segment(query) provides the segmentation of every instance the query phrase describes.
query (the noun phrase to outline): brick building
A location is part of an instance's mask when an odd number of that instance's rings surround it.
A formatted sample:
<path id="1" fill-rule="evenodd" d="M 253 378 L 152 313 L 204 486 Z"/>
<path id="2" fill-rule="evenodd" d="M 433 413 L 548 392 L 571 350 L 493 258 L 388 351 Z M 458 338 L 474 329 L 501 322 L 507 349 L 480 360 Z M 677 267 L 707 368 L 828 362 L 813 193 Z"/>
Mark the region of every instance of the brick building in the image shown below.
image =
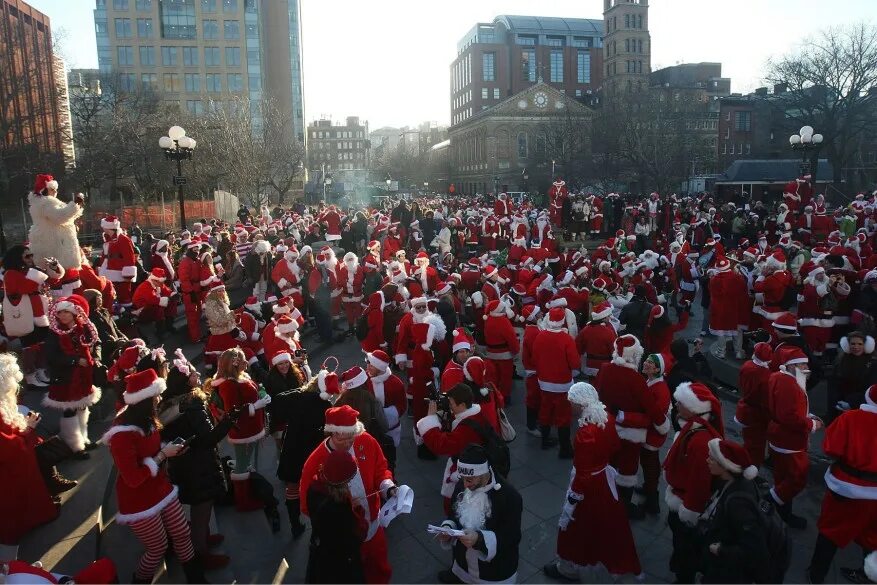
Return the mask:
<path id="1" fill-rule="evenodd" d="M 351 116 L 346 118 L 345 124 L 333 124 L 331 119 L 324 119 L 315 121 L 307 128 L 309 149 L 308 156 L 308 169 L 313 173 L 317 173 L 324 168 L 328 171 L 368 169 L 370 162 L 370 145 L 368 125 L 368 121 L 361 121 L 359 117 Z"/>
<path id="2" fill-rule="evenodd" d="M 643 91 L 649 86 L 651 42 L 648 24 L 648 0 L 604 0 L 603 71 L 603 86 L 604 99 L 611 101 L 613 94 L 626 91 Z"/>

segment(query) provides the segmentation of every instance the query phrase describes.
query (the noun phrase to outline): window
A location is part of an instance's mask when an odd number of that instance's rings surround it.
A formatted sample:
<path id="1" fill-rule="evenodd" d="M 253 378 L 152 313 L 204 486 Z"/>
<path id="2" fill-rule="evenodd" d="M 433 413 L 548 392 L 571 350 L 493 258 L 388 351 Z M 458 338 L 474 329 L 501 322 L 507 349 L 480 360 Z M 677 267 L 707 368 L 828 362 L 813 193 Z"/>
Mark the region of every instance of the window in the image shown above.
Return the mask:
<path id="1" fill-rule="evenodd" d="M 535 49 L 524 49 L 522 52 L 522 69 L 524 78 L 530 82 L 536 82 L 536 53 Z"/>
<path id="2" fill-rule="evenodd" d="M 151 11 L 152 7 L 152 0 L 135 0 L 135 7 L 137 11 L 146 12 Z"/>
<path id="3" fill-rule="evenodd" d="M 196 38 L 195 0 L 161 0 L 160 5 L 161 29 L 162 38 L 191 39 Z"/>
<path id="4" fill-rule="evenodd" d="M 258 49 L 247 49 L 247 62 L 248 66 L 252 67 L 256 67 L 260 65 L 260 53 Z"/>
<path id="5" fill-rule="evenodd" d="M 638 61 L 637 62 L 637 73 L 641 74 L 642 72 L 642 61 L 640 60 Z"/>
<path id="6" fill-rule="evenodd" d="M 588 84 L 591 82 L 590 73 L 590 54 L 586 51 L 579 50 L 577 53 L 577 83 L 582 84 Z"/>
<path id="7" fill-rule="evenodd" d="M 234 14 L 238 12 L 238 0 L 222 0 L 223 6 L 223 12 L 227 14 Z"/>
<path id="8" fill-rule="evenodd" d="M 482 54 L 482 81 L 489 82 L 495 81 L 495 65 L 496 53 L 491 52 Z"/>
<path id="9" fill-rule="evenodd" d="M 258 39 L 259 37 L 258 26 L 255 24 L 246 24 L 246 37 L 249 39 Z"/>
<path id="10" fill-rule="evenodd" d="M 185 73 L 184 76 L 185 91 L 191 93 L 197 93 L 201 91 L 200 75 L 196 73 Z"/>
<path id="11" fill-rule="evenodd" d="M 751 131 L 751 112 L 747 111 L 739 111 L 735 113 L 735 131 L 742 131 L 747 132 Z"/>
<path id="12" fill-rule="evenodd" d="M 725 143 L 727 142 L 723 143 L 722 152 L 723 156 L 724 155 L 728 154 L 727 143 Z"/>
<path id="13" fill-rule="evenodd" d="M 113 67 L 112 58 L 112 51 L 110 47 L 98 47 L 98 64 L 101 72 L 109 71 Z"/>
<path id="14" fill-rule="evenodd" d="M 161 47 L 162 61 L 162 66 L 176 66 L 178 62 L 177 53 L 177 47 L 168 47 L 165 46 Z"/>
<path id="15" fill-rule="evenodd" d="M 199 66 L 199 54 L 198 47 L 182 47 L 183 59 L 183 64 L 186 66 Z"/>
<path id="16" fill-rule="evenodd" d="M 729 125 L 726 129 L 724 138 L 726 139 L 730 138 L 730 127 Z"/>
<path id="17" fill-rule="evenodd" d="M 541 159 L 545 157 L 546 149 L 546 142 L 545 138 L 540 136 L 536 138 L 535 149 L 535 155 L 537 159 Z"/>
<path id="18" fill-rule="evenodd" d="M 227 85 L 228 91 L 233 92 L 242 92 L 244 88 L 242 78 L 242 74 L 238 73 L 228 73 L 227 76 Z"/>
<path id="19" fill-rule="evenodd" d="M 128 0 L 113 0 L 113 6 L 114 10 L 129 10 L 129 4 Z"/>
<path id="20" fill-rule="evenodd" d="M 201 0 L 201 11 L 204 13 L 215 13 L 217 8 L 216 0 Z"/>
<path id="21" fill-rule="evenodd" d="M 576 89 L 575 92 L 575 97 L 582 97 L 583 93 L 582 90 L 578 89 Z"/>
<path id="22" fill-rule="evenodd" d="M 137 34 L 138 38 L 153 38 L 153 22 L 151 18 L 137 18 Z"/>
<path id="23" fill-rule="evenodd" d="M 625 52 L 630 52 L 630 39 L 625 39 Z"/>
<path id="24" fill-rule="evenodd" d="M 119 87 L 122 91 L 131 92 L 135 91 L 136 87 L 136 75 L 132 73 L 121 73 L 118 77 Z"/>
<path id="25" fill-rule="evenodd" d="M 638 47 L 637 52 L 639 53 L 643 53 L 643 42 L 642 40 L 638 40 L 637 43 Z"/>
<path id="26" fill-rule="evenodd" d="M 187 100 L 186 103 L 187 110 L 192 114 L 197 115 L 203 113 L 203 105 L 201 100 Z"/>
<path id="27" fill-rule="evenodd" d="M 570 46 L 584 48 L 588 48 L 592 46 L 590 38 L 586 37 L 574 37 Z"/>
<path id="28" fill-rule="evenodd" d="M 526 46 L 536 46 L 536 38 L 531 36 L 521 35 L 516 35 L 516 44 Z"/>
<path id="29" fill-rule="evenodd" d="M 748 143 L 744 146 L 746 147 L 745 151 L 746 150 L 745 154 L 748 155 L 752 154 L 751 153 L 751 145 L 752 144 Z"/>
<path id="30" fill-rule="evenodd" d="M 489 91 L 487 87 L 482 87 L 481 94 L 481 98 L 484 100 L 488 99 L 488 91 Z"/>
<path id="31" fill-rule="evenodd" d="M 497 100 L 500 99 L 500 89 L 498 88 L 494 88 L 493 91 L 493 98 Z"/>
<path id="32" fill-rule="evenodd" d="M 104 19 L 95 19 L 95 32 L 97 37 L 107 37 L 109 33 L 108 32 L 108 23 L 107 19 L 103 18 Z"/>
<path id="33" fill-rule="evenodd" d="M 207 92 L 217 93 L 222 91 L 221 76 L 220 74 L 206 74 L 206 88 Z"/>
<path id="34" fill-rule="evenodd" d="M 546 39 L 546 46 L 555 47 L 564 47 L 564 37 L 554 36 L 547 36 Z"/>
<path id="35" fill-rule="evenodd" d="M 637 18 L 637 26 L 636 28 L 642 29 L 643 27 L 643 19 L 642 15 L 638 15 Z"/>
<path id="36" fill-rule="evenodd" d="M 735 144 L 731 142 L 729 154 L 735 154 Z"/>
<path id="37" fill-rule="evenodd" d="M 141 84 L 144 89 L 156 89 L 158 81 L 156 73 L 141 73 Z"/>
<path id="38" fill-rule="evenodd" d="M 118 46 L 117 49 L 117 66 L 130 66 L 134 65 L 134 54 L 133 47 L 127 46 Z"/>
<path id="39" fill-rule="evenodd" d="M 205 61 L 205 65 L 209 67 L 217 67 L 221 66 L 221 58 L 220 49 L 217 47 L 205 47 L 204 50 Z"/>
<path id="40" fill-rule="evenodd" d="M 180 91 L 180 75 L 176 73 L 163 73 L 163 87 L 165 92 L 170 92 L 175 93 Z"/>
<path id="41" fill-rule="evenodd" d="M 528 141 L 526 133 L 520 133 L 517 138 L 518 158 L 520 159 L 524 159 L 528 158 Z"/>
<path id="42" fill-rule="evenodd" d="M 218 39 L 219 35 L 218 20 L 206 19 L 202 21 L 203 35 L 205 39 Z"/>
<path id="43" fill-rule="evenodd" d="M 257 13 L 257 5 L 255 0 L 245 0 L 245 12 L 250 13 Z"/>
<path id="44" fill-rule="evenodd" d="M 131 19 L 127 18 L 115 18 L 114 21 L 114 26 L 116 38 L 132 38 L 132 32 Z"/>
<path id="45" fill-rule="evenodd" d="M 235 20 L 224 20 L 224 38 L 227 40 L 238 40 L 240 37 L 240 25 L 239 21 Z"/>
<path id="46" fill-rule="evenodd" d="M 226 66 L 231 67 L 233 66 L 236 67 L 241 65 L 241 51 L 240 47 L 226 47 L 225 50 L 226 62 Z"/>
<path id="47" fill-rule="evenodd" d="M 139 49 L 140 64 L 143 66 L 150 67 L 155 65 L 155 58 L 154 47 L 150 46 L 140 46 Z"/>
<path id="48" fill-rule="evenodd" d="M 262 88 L 261 75 L 257 74 L 250 73 L 248 76 L 248 86 L 250 91 L 261 91 Z"/>
<path id="49" fill-rule="evenodd" d="M 553 83 L 561 83 L 564 81 L 563 68 L 563 52 L 558 50 L 552 50 L 550 56 L 550 81 Z"/>

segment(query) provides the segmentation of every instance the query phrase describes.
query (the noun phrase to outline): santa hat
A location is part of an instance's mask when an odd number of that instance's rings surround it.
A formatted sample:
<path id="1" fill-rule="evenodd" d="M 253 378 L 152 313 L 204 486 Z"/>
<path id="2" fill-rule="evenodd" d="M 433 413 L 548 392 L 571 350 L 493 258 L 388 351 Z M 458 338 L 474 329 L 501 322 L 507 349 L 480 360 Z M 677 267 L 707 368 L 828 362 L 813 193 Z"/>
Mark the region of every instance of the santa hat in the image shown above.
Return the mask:
<path id="1" fill-rule="evenodd" d="M 453 338 L 452 353 L 462 350 L 472 350 L 472 342 L 466 332 L 463 328 L 456 328 L 453 333 Z"/>
<path id="2" fill-rule="evenodd" d="M 326 410 L 325 417 L 324 433 L 347 433 L 360 434 L 365 431 L 363 423 L 358 420 L 359 412 L 347 404 L 339 407 L 333 407 Z"/>
<path id="3" fill-rule="evenodd" d="M 135 369 L 140 360 L 150 352 L 147 348 L 140 346 L 131 346 L 122 351 L 115 363 L 115 369 L 123 372 Z"/>
<path id="4" fill-rule="evenodd" d="M 258 300 L 256 296 L 249 296 L 246 300 L 244 304 L 245 308 L 251 311 L 261 311 L 261 304 Z"/>
<path id="5" fill-rule="evenodd" d="M 804 352 L 800 348 L 793 346 L 783 346 L 779 351 L 779 356 L 780 370 L 787 371 L 787 366 L 798 365 L 807 365 L 809 360 Z"/>
<path id="6" fill-rule="evenodd" d="M 672 367 L 674 363 L 672 356 L 659 353 L 654 353 L 647 356 L 645 360 L 652 363 L 658 371 L 658 375 L 661 376 L 665 375 Z"/>
<path id="7" fill-rule="evenodd" d="M 748 451 L 741 445 L 731 441 L 719 438 L 714 438 L 708 442 L 709 454 L 713 460 L 727 470 L 738 475 L 742 475 L 745 479 L 752 480 L 758 475 L 758 469 L 752 463 Z"/>
<path id="8" fill-rule="evenodd" d="M 567 307 L 568 302 L 565 296 L 556 295 L 546 303 L 546 308 L 551 309 L 559 307 L 563 308 Z"/>
<path id="9" fill-rule="evenodd" d="M 355 477 L 358 471 L 357 463 L 354 457 L 349 451 L 343 450 L 332 450 L 321 465 L 319 471 L 320 478 L 328 484 L 336 486 L 341 486 L 345 485 Z"/>
<path id="10" fill-rule="evenodd" d="M 44 189 L 58 190 L 58 183 L 51 174 L 38 174 L 36 177 L 34 187 L 34 193 L 41 194 Z"/>
<path id="11" fill-rule="evenodd" d="M 593 321 L 604 319 L 612 315 L 612 304 L 605 300 L 595 306 L 592 310 L 591 317 Z"/>
<path id="12" fill-rule="evenodd" d="M 450 282 L 437 282 L 436 287 L 435 294 L 440 296 L 445 295 L 451 292 L 453 288 Z"/>
<path id="13" fill-rule="evenodd" d="M 367 383 L 368 377 L 364 369 L 359 366 L 354 366 L 343 372 L 340 379 L 341 381 L 341 386 L 344 391 L 361 386 Z"/>
<path id="14" fill-rule="evenodd" d="M 295 333 L 299 327 L 298 323 L 289 316 L 285 315 L 278 320 L 275 328 L 278 333 L 290 335 Z"/>
<path id="15" fill-rule="evenodd" d="M 634 369 L 638 368 L 640 360 L 644 350 L 638 339 L 634 335 L 627 334 L 617 337 L 614 343 L 612 362 L 617 365 Z"/>
<path id="16" fill-rule="evenodd" d="M 213 292 L 224 291 L 225 287 L 224 283 L 217 277 L 214 277 L 208 285 L 209 287 L 207 292 L 209 293 Z"/>
<path id="17" fill-rule="evenodd" d="M 352 252 L 347 252 L 343 257 L 343 261 L 345 264 L 354 263 L 358 263 L 358 258 L 356 254 Z"/>
<path id="18" fill-rule="evenodd" d="M 272 308 L 272 312 L 276 315 L 285 315 L 291 313 L 290 299 L 287 297 L 282 297 Z"/>
<path id="19" fill-rule="evenodd" d="M 517 283 L 512 287 L 511 292 L 514 294 L 521 297 L 526 296 L 527 292 L 526 288 L 522 283 Z"/>
<path id="20" fill-rule="evenodd" d="M 767 259 L 767 265 L 777 270 L 786 269 L 786 256 L 782 250 L 777 250 Z"/>
<path id="21" fill-rule="evenodd" d="M 494 278 L 498 277 L 498 272 L 495 266 L 491 265 L 489 265 L 484 269 L 483 274 L 488 278 Z"/>
<path id="22" fill-rule="evenodd" d="M 536 322 L 537 318 L 541 311 L 540 307 L 535 304 L 528 304 L 522 307 L 522 315 L 526 321 L 532 322 Z"/>
<path id="23" fill-rule="evenodd" d="M 557 285 L 562 287 L 571 284 L 574 278 L 573 272 L 569 270 L 566 270 L 557 282 Z"/>
<path id="24" fill-rule="evenodd" d="M 708 387 L 699 382 L 684 382 L 679 384 L 673 394 L 673 396 L 677 403 L 685 407 L 686 409 L 699 416 L 711 413 L 720 414 L 720 406 L 718 401 Z"/>
<path id="25" fill-rule="evenodd" d="M 877 384 L 872 384 L 865 393 L 865 403 L 871 406 L 877 407 Z"/>
<path id="26" fill-rule="evenodd" d="M 761 367 L 768 367 L 773 357 L 773 350 L 770 344 L 766 342 L 759 342 L 754 346 L 752 360 L 755 364 Z"/>
<path id="27" fill-rule="evenodd" d="M 549 330 L 560 330 L 566 323 L 566 310 L 562 307 L 556 307 L 549 310 L 548 312 L 546 325 Z"/>
<path id="28" fill-rule="evenodd" d="M 648 323 L 649 327 L 657 319 L 659 319 L 664 316 L 665 312 L 665 308 L 661 305 L 654 305 L 649 312 Z"/>
<path id="29" fill-rule="evenodd" d="M 154 369 L 150 368 L 145 370 L 131 374 L 125 377 L 125 382 L 126 386 L 124 394 L 124 402 L 128 405 L 136 404 L 146 399 L 160 395 L 166 388 L 166 384 L 165 380 L 157 375 Z"/>
<path id="30" fill-rule="evenodd" d="M 467 359 L 463 367 L 465 379 L 479 387 L 479 393 L 485 397 L 489 394 L 489 389 L 486 387 L 485 376 L 486 365 L 483 359 L 476 356 L 474 356 Z"/>
<path id="31" fill-rule="evenodd" d="M 110 584 L 118 582 L 116 568 L 113 562 L 106 557 L 95 561 L 68 579 L 66 575 L 60 576 L 43 569 L 40 563 L 32 564 L 23 561 L 13 560 L 8 563 L 4 583 L 11 585 L 53 585 L 61 582 L 68 583 Z"/>
<path id="32" fill-rule="evenodd" d="M 731 266 L 730 260 L 726 257 L 722 257 L 715 263 L 715 269 L 720 272 L 725 272 L 730 270 Z"/>
<path id="33" fill-rule="evenodd" d="M 425 252 L 421 251 L 415 256 L 414 263 L 419 266 L 424 265 L 428 265 L 429 261 L 429 257 Z"/>
<path id="34" fill-rule="evenodd" d="M 151 270 L 148 279 L 155 280 L 159 282 L 164 282 L 167 276 L 167 272 L 162 268 L 156 267 Z"/>
<path id="35" fill-rule="evenodd" d="M 795 333 L 798 329 L 797 321 L 794 315 L 788 312 L 785 312 L 772 322 L 773 328 L 785 333 Z"/>
<path id="36" fill-rule="evenodd" d="M 593 287 L 596 291 L 605 293 L 607 288 L 608 284 L 607 280 L 601 277 L 597 277 L 593 282 Z"/>
<path id="37" fill-rule="evenodd" d="M 291 362 L 292 358 L 291 354 L 285 351 L 280 351 L 271 356 L 271 365 L 275 366 L 281 363 L 287 362 Z"/>
<path id="38" fill-rule="evenodd" d="M 388 354 L 382 350 L 377 350 L 370 353 L 366 353 L 366 357 L 369 364 L 382 372 L 386 372 L 390 365 L 391 360 Z"/>
<path id="39" fill-rule="evenodd" d="M 323 362 L 317 377 L 317 384 L 320 391 L 320 398 L 327 401 L 333 396 L 339 395 L 341 389 L 339 379 L 337 373 L 333 370 L 336 370 L 338 365 L 337 357 L 331 356 Z M 330 359 L 335 360 L 335 368 L 330 372 L 326 366 Z"/>
<path id="40" fill-rule="evenodd" d="M 121 229 L 120 221 L 118 217 L 112 215 L 108 215 L 101 219 L 101 228 L 108 230 L 117 230 Z"/>
<path id="41" fill-rule="evenodd" d="M 421 305 L 425 305 L 429 302 L 426 296 L 422 296 L 418 297 L 415 297 L 409 300 L 412 309 L 416 306 Z"/>
<path id="42" fill-rule="evenodd" d="M 61 297 L 52 307 L 53 312 L 57 314 L 58 312 L 65 311 L 81 317 L 88 318 L 90 311 L 88 303 L 86 299 L 80 295 L 73 294 L 67 297 Z"/>

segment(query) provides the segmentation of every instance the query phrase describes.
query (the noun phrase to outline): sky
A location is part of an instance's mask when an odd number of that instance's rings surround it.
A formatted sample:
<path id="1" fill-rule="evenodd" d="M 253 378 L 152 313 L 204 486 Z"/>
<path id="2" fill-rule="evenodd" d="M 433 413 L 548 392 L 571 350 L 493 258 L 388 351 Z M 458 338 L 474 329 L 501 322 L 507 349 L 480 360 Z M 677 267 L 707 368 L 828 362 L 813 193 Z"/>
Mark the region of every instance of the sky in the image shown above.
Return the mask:
<path id="1" fill-rule="evenodd" d="M 603 0 L 447 0 L 429 2 L 422 0 L 301 0 L 306 121 L 329 117 L 337 120 L 354 115 L 368 121 L 372 130 L 385 126 L 412 126 L 428 120 L 447 125 L 450 117 L 449 68 L 455 56 L 457 42 L 476 22 L 490 22 L 499 14 L 602 19 Z M 793 51 L 825 27 L 877 20 L 877 0 L 651 0 L 649 9 L 653 69 L 688 62 L 722 62 L 723 76 L 732 78 L 732 92 L 749 92 L 761 85 L 767 60 Z M 97 68 L 92 9 L 95 0 L 27 0 L 31 5 L 51 16 L 53 31 L 62 28 L 63 52 L 69 67 Z"/>

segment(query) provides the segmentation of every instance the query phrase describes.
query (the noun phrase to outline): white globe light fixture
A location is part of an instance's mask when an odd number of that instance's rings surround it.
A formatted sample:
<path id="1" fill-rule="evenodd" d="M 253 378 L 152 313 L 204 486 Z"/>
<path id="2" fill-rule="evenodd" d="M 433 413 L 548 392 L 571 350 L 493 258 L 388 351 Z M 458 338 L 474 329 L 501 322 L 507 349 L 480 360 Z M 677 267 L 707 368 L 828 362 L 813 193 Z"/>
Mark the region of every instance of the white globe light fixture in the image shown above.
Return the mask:
<path id="1" fill-rule="evenodd" d="M 170 128 L 168 132 L 168 136 L 173 140 L 177 141 L 184 137 L 186 134 L 185 130 L 181 127 L 175 125 Z"/>
<path id="2" fill-rule="evenodd" d="M 159 147 L 163 149 L 172 149 L 174 146 L 173 140 L 169 136 L 164 136 L 159 139 Z"/>
<path id="3" fill-rule="evenodd" d="M 178 190 L 180 221 L 181 229 L 185 230 L 187 226 L 186 221 L 183 189 L 188 179 L 182 173 L 182 160 L 191 159 L 197 142 L 192 138 L 187 136 L 185 130 L 178 125 L 174 125 L 168 131 L 167 136 L 162 136 L 158 142 L 160 148 L 164 150 L 165 159 L 177 162 L 176 174 L 173 178 L 174 185 L 176 185 Z"/>
<path id="4" fill-rule="evenodd" d="M 805 176 L 810 175 L 815 177 L 818 164 L 818 151 L 824 140 L 823 135 L 814 133 L 814 127 L 807 125 L 801 127 L 798 133 L 790 136 L 789 141 L 791 148 L 802 153 L 801 168 L 801 175 Z M 815 157 L 813 151 L 817 151 Z"/>
<path id="5" fill-rule="evenodd" d="M 797 134 L 794 134 L 790 136 L 789 141 L 792 146 L 793 146 L 797 145 L 801 143 L 801 136 Z"/>

